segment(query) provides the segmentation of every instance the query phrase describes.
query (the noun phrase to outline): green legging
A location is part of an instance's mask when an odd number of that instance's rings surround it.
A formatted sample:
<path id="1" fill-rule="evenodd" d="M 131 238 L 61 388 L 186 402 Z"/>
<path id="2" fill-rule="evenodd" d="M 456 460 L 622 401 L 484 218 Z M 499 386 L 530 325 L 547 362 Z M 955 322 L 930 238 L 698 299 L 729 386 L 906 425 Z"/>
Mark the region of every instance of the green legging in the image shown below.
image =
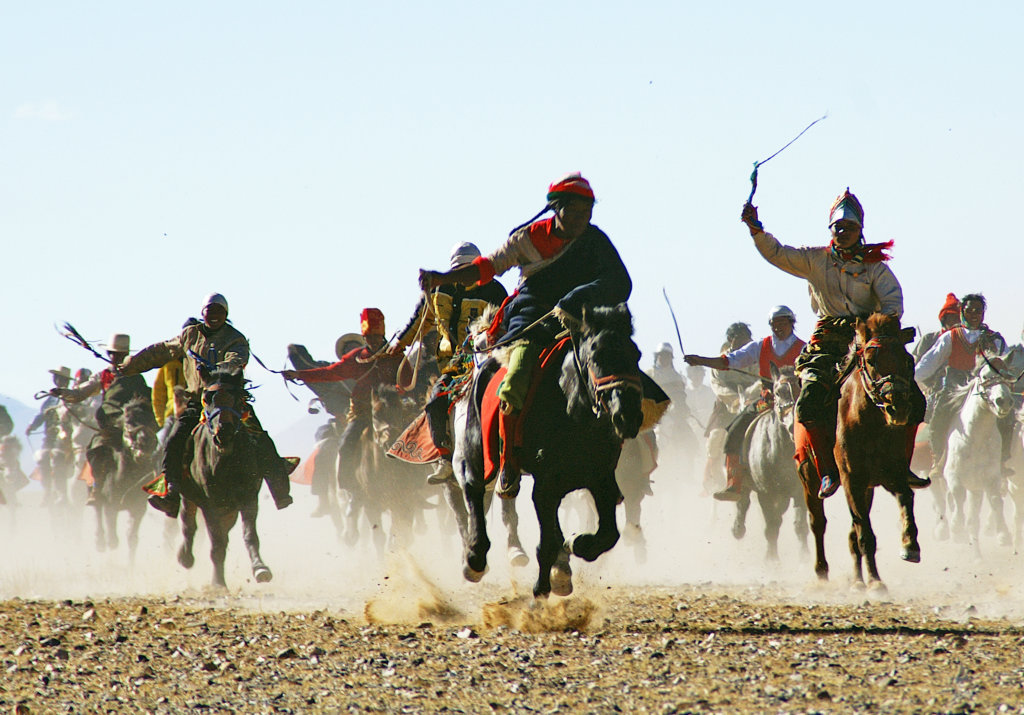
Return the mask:
<path id="1" fill-rule="evenodd" d="M 523 340 L 511 348 L 508 364 L 507 373 L 498 391 L 498 398 L 516 410 L 522 410 L 530 384 L 532 371 L 542 351 L 542 346 L 530 340 Z"/>

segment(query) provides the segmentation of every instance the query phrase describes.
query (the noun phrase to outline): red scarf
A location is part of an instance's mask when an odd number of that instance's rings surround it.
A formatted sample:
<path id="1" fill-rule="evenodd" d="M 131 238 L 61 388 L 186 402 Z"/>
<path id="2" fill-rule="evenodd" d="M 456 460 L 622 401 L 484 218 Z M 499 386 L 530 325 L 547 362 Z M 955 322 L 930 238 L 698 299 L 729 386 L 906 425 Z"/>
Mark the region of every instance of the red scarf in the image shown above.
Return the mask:
<path id="1" fill-rule="evenodd" d="M 828 246 L 832 255 L 843 261 L 850 261 L 868 264 L 891 260 L 892 256 L 884 252 L 893 248 L 894 241 L 892 240 L 883 243 L 873 244 L 860 244 L 849 250 L 845 250 L 838 247 L 833 239 Z"/>

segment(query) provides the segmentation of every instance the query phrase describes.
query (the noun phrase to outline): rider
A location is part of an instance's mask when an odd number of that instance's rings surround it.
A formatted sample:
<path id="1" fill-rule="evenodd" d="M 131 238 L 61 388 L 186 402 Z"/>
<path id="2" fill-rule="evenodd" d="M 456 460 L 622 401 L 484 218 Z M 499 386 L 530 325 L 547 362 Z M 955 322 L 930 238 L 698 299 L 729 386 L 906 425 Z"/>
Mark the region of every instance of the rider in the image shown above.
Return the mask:
<path id="1" fill-rule="evenodd" d="M 499 495 L 510 499 L 518 493 L 520 473 L 510 442 L 530 385 L 532 371 L 543 348 L 553 342 L 561 326 L 546 319 L 550 316 L 564 314 L 579 320 L 584 306 L 613 305 L 626 301 L 631 293 L 632 281 L 616 250 L 606 234 L 591 223 L 595 197 L 589 182 L 578 173 L 572 173 L 549 185 L 546 207 L 529 221 L 513 230 L 506 241 L 489 256 L 475 258 L 471 264 L 444 272 L 420 270 L 419 285 L 425 293 L 449 284 L 485 285 L 514 267 L 519 267 L 521 275 L 516 291 L 504 305 L 503 326 L 507 331 L 503 341 L 512 343 L 506 375 L 498 391 L 501 407 L 498 430 L 510 439 L 503 440 L 502 466 L 497 489 Z M 536 220 L 549 210 L 555 212 L 552 218 Z"/>
<path id="2" fill-rule="evenodd" d="M 46 492 L 45 500 L 54 499 L 57 493 L 54 489 L 58 472 L 64 474 L 71 464 L 73 450 L 68 437 L 71 431 L 65 420 L 66 416 L 60 409 L 60 400 L 53 394 L 55 390 L 65 388 L 70 384 L 72 377 L 70 368 L 63 366 L 58 369 L 48 371 L 52 376 L 54 387 L 43 402 L 38 413 L 24 430 L 27 437 L 41 427 L 43 428 L 42 446 L 37 455 L 38 465 Z"/>
<path id="3" fill-rule="evenodd" d="M 921 359 L 935 344 L 941 335 L 952 328 L 961 324 L 961 303 L 953 293 L 948 293 L 944 303 L 938 314 L 941 329 L 924 334 L 913 348 L 912 353 L 915 363 L 919 363 Z M 916 378 L 932 402 L 931 395 L 941 387 L 942 375 L 936 374 L 927 380 L 922 379 L 919 374 L 915 374 Z"/>
<path id="4" fill-rule="evenodd" d="M 183 359 L 187 404 L 166 440 L 163 469 L 168 491 L 164 496 L 154 495 L 149 498 L 150 505 L 174 519 L 179 510 L 184 451 L 191 433 L 199 425 L 203 410 L 202 402 L 203 382 L 199 367 L 199 360 L 214 366 L 243 370 L 251 357 L 247 338 L 228 322 L 228 302 L 222 294 L 212 293 L 204 300 L 201 312 L 202 322 L 187 321 L 178 337 L 150 345 L 121 364 L 122 375 L 134 375 L 159 367 L 175 359 Z M 283 509 L 292 503 L 288 476 L 294 468 L 293 464 L 279 456 L 272 440 L 259 424 L 253 411 L 245 421 L 255 437 L 258 464 L 278 509 Z"/>
<path id="5" fill-rule="evenodd" d="M 388 350 L 388 354 L 397 354 L 412 344 L 417 338 L 436 328 L 438 335 L 436 346 L 436 359 L 442 375 L 433 385 L 425 410 L 432 439 L 444 457 L 438 462 L 436 471 L 428 477 L 428 483 L 434 484 L 441 483 L 453 476 L 451 461 L 452 442 L 448 429 L 448 417 L 452 386 L 472 370 L 472 362 L 467 366 L 463 360 L 451 358 L 470 354 L 460 349 L 467 337 L 470 325 L 488 309 L 500 307 L 507 297 L 506 289 L 496 280 L 485 284 L 465 286 L 455 283 L 440 286 L 430 294 L 429 302 L 421 298 L 410 321 L 397 340 Z M 450 268 L 454 271 L 471 264 L 481 256 L 479 248 L 469 241 L 455 244 L 450 253 Z"/>
<path id="6" fill-rule="evenodd" d="M 982 294 L 968 294 L 961 301 L 961 324 L 951 328 L 940 335 L 933 346 L 918 360 L 915 370 L 917 381 L 927 384 L 944 369 L 941 384 L 934 398 L 934 406 L 930 421 L 931 445 L 934 456 L 935 470 L 940 474 L 944 464 L 946 447 L 954 414 L 962 403 L 962 395 L 958 389 L 967 384 L 980 358 L 1002 356 L 1006 351 L 1006 342 L 1000 334 L 992 330 L 983 322 L 987 303 Z M 1011 412 L 1006 419 L 999 420 L 999 428 L 1002 439 L 1001 459 L 1004 473 L 1013 474 L 1005 462 L 1009 459 L 1015 415 Z"/>
<path id="7" fill-rule="evenodd" d="M 149 403 L 151 399 L 151 392 L 142 375 L 124 376 L 119 368 L 130 352 L 130 338 L 128 334 L 114 333 L 109 341 L 107 353 L 110 360 L 110 367 L 94 374 L 75 388 L 57 388 L 50 393 L 69 403 L 81 402 L 92 396 L 102 393 L 102 402 L 94 413 L 99 430 L 93 437 L 86 452 L 86 457 L 92 473 L 93 481 L 88 493 L 86 504 L 93 505 L 108 478 L 112 477 L 117 468 L 116 453 L 120 450 L 122 442 L 121 419 L 125 405 L 134 398 L 142 398 Z"/>
<path id="8" fill-rule="evenodd" d="M 343 355 L 339 361 L 326 366 L 300 370 L 284 370 L 281 375 L 290 380 L 300 380 L 307 383 L 334 382 L 351 379 L 355 381 L 351 390 L 348 422 L 341 437 L 338 452 L 338 483 L 342 488 L 349 489 L 355 484 L 355 474 L 361 460 L 360 447 L 361 434 L 372 424 L 372 391 L 377 386 L 393 386 L 400 382 L 404 384 L 412 377 L 406 363 L 403 367 L 404 357 L 401 353 L 390 354 L 382 350 L 386 344 L 385 317 L 378 308 L 365 308 L 360 315 L 361 333 L 366 343 Z"/>
<path id="9" fill-rule="evenodd" d="M 751 403 L 735 416 L 728 426 L 724 448 L 727 482 L 725 489 L 715 492 L 714 498 L 723 501 L 738 501 L 741 497 L 742 485 L 748 469 L 741 459 L 743 439 L 747 429 L 756 417 L 770 404 L 773 398 L 771 364 L 777 368 L 792 367 L 805 344 L 794 332 L 796 314 L 786 305 L 777 305 L 769 315 L 770 335 L 759 341 L 752 341 L 719 357 L 703 357 L 689 354 L 683 358 L 688 364 L 709 367 L 717 370 L 744 369 L 757 365 L 762 384 L 762 398 L 757 402 Z"/>
<path id="10" fill-rule="evenodd" d="M 806 429 L 821 482 L 819 497 L 826 498 L 840 487 L 834 452 L 838 399 L 837 366 L 847 355 L 855 333 L 856 319 L 878 312 L 902 317 L 903 297 L 901 286 L 886 262 L 892 243 L 866 244 L 863 237 L 864 212 L 860 202 L 848 189 L 833 202 L 829 214 L 830 242 L 828 246 L 797 248 L 781 245 L 775 237 L 765 231 L 754 206 L 748 202 L 742 209 L 741 219 L 747 226 L 757 249 L 766 260 L 785 272 L 807 280 L 812 308 L 819 318 L 810 340 L 797 359 L 796 369 L 801 381 L 801 393 L 797 403 L 797 419 Z M 911 381 L 911 398 L 913 405 L 906 435 L 907 464 L 912 456 L 916 431 L 924 417 L 925 399 L 915 382 Z M 929 486 L 930 480 L 919 478 L 908 469 L 908 484 L 915 489 Z"/>

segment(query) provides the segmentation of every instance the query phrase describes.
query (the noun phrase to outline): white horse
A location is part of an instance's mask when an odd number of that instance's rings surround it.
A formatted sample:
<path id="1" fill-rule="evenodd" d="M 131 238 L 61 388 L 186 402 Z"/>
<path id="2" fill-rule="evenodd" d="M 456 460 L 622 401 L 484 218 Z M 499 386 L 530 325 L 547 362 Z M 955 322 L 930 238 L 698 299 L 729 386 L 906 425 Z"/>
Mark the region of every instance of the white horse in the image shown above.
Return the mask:
<path id="1" fill-rule="evenodd" d="M 943 475 L 949 486 L 948 502 L 951 512 L 952 530 L 955 541 L 963 542 L 969 538 L 975 549 L 979 551 L 980 512 L 983 499 L 987 497 L 992 511 L 992 517 L 1001 545 L 1010 546 L 1011 537 L 1003 515 L 1003 495 L 1006 484 L 1001 467 L 1001 438 L 996 421 L 1007 416 L 1014 406 L 1007 378 L 989 364 L 984 364 L 965 388 L 966 394 L 963 405 L 953 420 L 947 447 L 947 458 Z M 934 495 L 940 508 L 944 500 L 944 485 L 937 481 L 939 488 Z"/>

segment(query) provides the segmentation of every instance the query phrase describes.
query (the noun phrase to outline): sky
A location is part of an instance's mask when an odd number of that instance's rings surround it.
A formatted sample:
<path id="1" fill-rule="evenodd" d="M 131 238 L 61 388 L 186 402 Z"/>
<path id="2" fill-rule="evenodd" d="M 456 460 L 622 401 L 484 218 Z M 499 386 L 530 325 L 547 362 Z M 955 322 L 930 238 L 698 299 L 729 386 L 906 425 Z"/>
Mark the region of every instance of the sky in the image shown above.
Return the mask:
<path id="1" fill-rule="evenodd" d="M 863 202 L 868 241 L 896 240 L 891 266 L 904 287 L 907 324 L 933 330 L 946 293 L 983 292 L 991 302 L 987 323 L 1017 343 L 1024 320 L 1018 284 L 1023 251 L 1013 225 L 1023 186 L 1021 3 L 864 2 L 853 5 L 804 2 L 357 3 L 15 3 L 3 9 L 0 31 L 0 239 L 4 254 L 0 298 L 6 310 L 0 393 L 31 405 L 34 392 L 49 387 L 49 367 L 101 367 L 98 361 L 58 335 L 53 326 L 68 320 L 88 338 L 103 341 L 113 332 L 131 333 L 133 350 L 174 336 L 212 290 L 228 296 L 232 319 L 267 365 L 282 368 L 288 342 L 304 343 L 320 359 L 332 359 L 335 338 L 357 328 L 362 307 L 380 306 L 392 332 L 405 324 L 418 298 L 417 268 L 445 268 L 451 245 L 468 239 L 490 253 L 514 227 L 541 209 L 549 182 L 576 169 L 591 181 L 598 200 L 593 220 L 615 243 L 635 282 L 631 303 L 645 367 L 658 343 L 676 340 L 663 289 L 672 300 L 686 352 L 716 355 L 728 323 L 743 319 L 762 337 L 773 305 L 791 305 L 805 339 L 814 325 L 805 284 L 763 262 L 738 219 L 753 162 L 769 156 L 820 115 L 829 116 L 761 170 L 755 203 L 768 230 L 790 245 L 824 245 L 830 202 L 848 186 Z M 304 405 L 291 400 L 278 377 L 251 365 L 260 418 L 273 434 L 305 416 Z"/>

